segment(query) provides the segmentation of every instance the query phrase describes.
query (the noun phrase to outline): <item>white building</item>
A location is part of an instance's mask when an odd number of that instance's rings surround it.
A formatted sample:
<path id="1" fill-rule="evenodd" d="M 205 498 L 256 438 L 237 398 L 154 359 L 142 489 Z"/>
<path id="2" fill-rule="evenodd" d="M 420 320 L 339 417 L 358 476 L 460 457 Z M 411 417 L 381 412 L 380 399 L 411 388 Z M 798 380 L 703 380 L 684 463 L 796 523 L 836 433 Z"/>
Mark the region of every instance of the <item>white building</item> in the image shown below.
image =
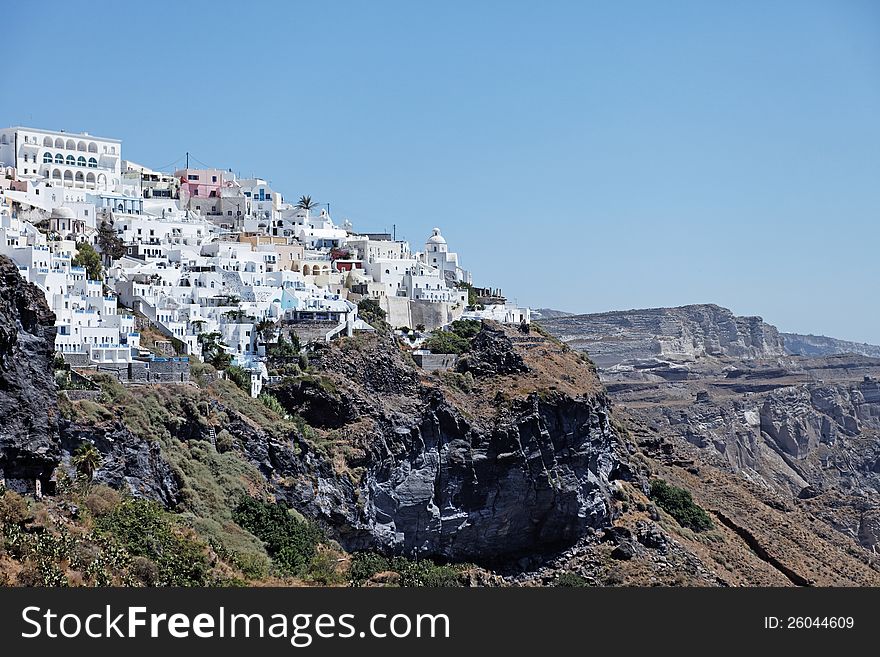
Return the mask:
<path id="1" fill-rule="evenodd" d="M 121 140 L 95 137 L 87 133 L 70 133 L 21 127 L 11 127 L 0 130 L 0 166 L 13 166 L 20 178 L 43 178 L 55 185 L 92 190 L 112 190 L 121 186 Z"/>
<path id="2" fill-rule="evenodd" d="M 442 235 L 439 228 L 434 228 L 425 245 L 425 252 L 420 256 L 423 262 L 439 269 L 443 278 L 451 283 L 472 283 L 471 274 L 460 267 L 457 253 L 449 251 L 446 239 Z"/>

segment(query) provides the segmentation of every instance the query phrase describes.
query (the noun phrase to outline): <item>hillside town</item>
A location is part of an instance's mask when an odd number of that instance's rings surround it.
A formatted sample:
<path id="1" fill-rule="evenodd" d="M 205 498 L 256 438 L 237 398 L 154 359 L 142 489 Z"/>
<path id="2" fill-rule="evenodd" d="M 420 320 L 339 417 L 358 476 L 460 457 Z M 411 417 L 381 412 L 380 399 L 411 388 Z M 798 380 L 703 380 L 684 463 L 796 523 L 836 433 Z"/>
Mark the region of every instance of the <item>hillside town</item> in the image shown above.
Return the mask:
<path id="1" fill-rule="evenodd" d="M 21 276 L 41 289 L 56 318 L 56 352 L 70 367 L 115 372 L 123 382 L 188 381 L 191 357 L 247 371 L 252 395 L 256 397 L 271 374 L 265 363 L 272 350 L 302 351 L 310 343 L 375 329 L 379 321 L 404 336 L 416 355 L 438 351 L 422 348 L 431 335 L 457 321 L 487 319 L 528 327 L 531 311 L 508 302 L 499 289 L 477 287 L 438 227 L 415 249 L 394 234 L 356 230 L 350 221 L 335 222 L 329 212 L 306 195 L 291 203 L 264 178 L 241 178 L 228 169 L 189 167 L 165 173 L 123 158 L 122 140 L 82 133 L 14 127 L 0 130 L 0 251 L 18 266 Z"/>

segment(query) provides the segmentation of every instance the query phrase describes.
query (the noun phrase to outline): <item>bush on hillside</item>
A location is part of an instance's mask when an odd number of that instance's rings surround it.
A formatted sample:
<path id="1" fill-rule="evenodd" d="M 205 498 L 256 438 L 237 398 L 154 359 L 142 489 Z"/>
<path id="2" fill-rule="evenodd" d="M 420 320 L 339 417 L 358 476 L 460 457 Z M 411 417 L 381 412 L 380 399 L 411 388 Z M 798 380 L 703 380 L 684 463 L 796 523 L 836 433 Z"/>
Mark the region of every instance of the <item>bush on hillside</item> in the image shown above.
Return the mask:
<path id="1" fill-rule="evenodd" d="M 712 528 L 712 521 L 707 512 L 694 502 L 690 493 L 683 489 L 669 484 L 662 480 L 654 480 L 651 484 L 650 497 L 656 504 L 670 515 L 682 526 L 698 532 L 707 530 Z"/>
<path id="2" fill-rule="evenodd" d="M 268 503 L 252 498 L 244 498 L 233 511 L 233 518 L 237 524 L 252 533 L 265 543 L 267 552 L 279 570 L 285 574 L 303 576 L 317 553 L 317 545 L 323 538 L 323 532 L 312 522 L 295 518 L 285 503 Z"/>

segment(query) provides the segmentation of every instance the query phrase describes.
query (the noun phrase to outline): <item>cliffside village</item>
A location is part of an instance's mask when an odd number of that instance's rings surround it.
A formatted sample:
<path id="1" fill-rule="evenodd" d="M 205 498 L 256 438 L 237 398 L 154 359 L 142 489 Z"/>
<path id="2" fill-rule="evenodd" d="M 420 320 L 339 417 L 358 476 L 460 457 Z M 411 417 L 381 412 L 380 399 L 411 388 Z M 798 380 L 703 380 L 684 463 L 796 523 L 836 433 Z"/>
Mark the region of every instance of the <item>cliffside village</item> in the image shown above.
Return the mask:
<path id="1" fill-rule="evenodd" d="M 251 375 L 251 394 L 256 396 L 269 376 L 265 363 L 268 346 L 286 333 L 297 337 L 301 345 L 374 329 L 359 313 L 359 303 L 369 299 L 379 305 L 389 326 L 406 333 L 415 349 L 432 332 L 460 319 L 493 319 L 504 323 L 529 324 L 531 311 L 508 303 L 499 290 L 477 289 L 438 228 L 434 228 L 419 252 L 391 234 L 356 231 L 348 220 L 337 225 L 328 212 L 304 196 L 292 204 L 262 178 L 239 178 L 230 170 L 186 167 L 167 174 L 123 158 L 121 140 L 52 130 L 12 127 L 0 130 L 0 253 L 14 261 L 23 277 L 41 289 L 56 317 L 56 350 L 71 366 L 113 371 L 124 381 L 187 381 L 190 355 L 202 357 L 204 349 L 220 349 Z M 100 257 L 99 280 L 90 278 L 86 244 Z M 141 339 L 146 329 L 166 337 L 145 349 Z"/>

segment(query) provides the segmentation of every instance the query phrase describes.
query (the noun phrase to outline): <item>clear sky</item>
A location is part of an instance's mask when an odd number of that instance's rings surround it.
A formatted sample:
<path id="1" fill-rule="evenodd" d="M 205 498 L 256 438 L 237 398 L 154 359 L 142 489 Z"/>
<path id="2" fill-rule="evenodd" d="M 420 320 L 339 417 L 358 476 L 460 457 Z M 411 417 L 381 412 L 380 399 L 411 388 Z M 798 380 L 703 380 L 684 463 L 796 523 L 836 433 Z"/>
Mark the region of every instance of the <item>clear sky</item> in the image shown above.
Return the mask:
<path id="1" fill-rule="evenodd" d="M 440 226 L 478 284 L 499 287 L 519 303 L 583 312 L 712 302 L 762 317 L 784 329 L 880 343 L 880 2 L 869 0 L 808 1 L 445 2 L 54 2 L 10 2 L 3 10 L 8 58 L 0 85 L 0 123 L 80 131 L 123 139 L 123 157 L 157 168 L 181 164 L 185 150 L 204 163 L 266 178 L 290 200 L 307 193 L 362 230 L 396 229 L 418 249 L 433 226 Z"/>

